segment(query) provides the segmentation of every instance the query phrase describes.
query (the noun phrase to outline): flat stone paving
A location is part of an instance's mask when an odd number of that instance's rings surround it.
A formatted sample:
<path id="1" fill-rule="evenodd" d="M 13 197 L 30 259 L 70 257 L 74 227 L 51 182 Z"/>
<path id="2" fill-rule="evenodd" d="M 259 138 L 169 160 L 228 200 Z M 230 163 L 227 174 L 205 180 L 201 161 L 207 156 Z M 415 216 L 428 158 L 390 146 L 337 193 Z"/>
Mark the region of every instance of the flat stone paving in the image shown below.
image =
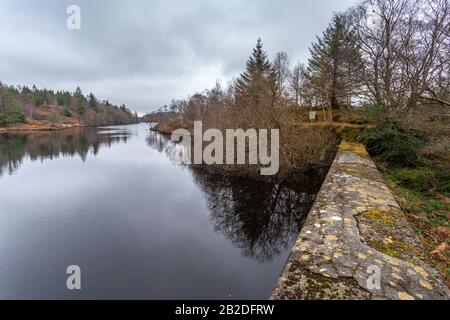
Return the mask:
<path id="1" fill-rule="evenodd" d="M 356 144 L 342 143 L 328 174 L 296 242 L 286 265 L 270 298 L 282 300 L 291 299 L 389 299 L 404 300 L 427 299 L 450 299 L 450 292 L 446 285 L 440 280 L 436 272 L 425 263 L 423 257 L 423 248 L 407 222 L 393 196 L 385 184 L 380 173 L 362 145 Z M 379 271 L 380 280 L 378 284 L 376 276 Z"/>

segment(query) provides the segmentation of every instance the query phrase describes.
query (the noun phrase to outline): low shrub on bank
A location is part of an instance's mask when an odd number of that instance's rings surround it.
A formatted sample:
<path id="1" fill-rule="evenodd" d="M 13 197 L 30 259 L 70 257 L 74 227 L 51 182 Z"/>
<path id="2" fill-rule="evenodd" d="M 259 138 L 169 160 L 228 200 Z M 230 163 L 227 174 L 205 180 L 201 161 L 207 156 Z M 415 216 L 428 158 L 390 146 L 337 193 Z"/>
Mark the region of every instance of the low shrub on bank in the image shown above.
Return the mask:
<path id="1" fill-rule="evenodd" d="M 419 163 L 419 150 L 424 146 L 425 141 L 412 131 L 396 127 L 394 124 L 385 124 L 375 128 L 368 128 L 361 133 L 360 139 L 366 146 L 367 150 L 371 155 L 376 157 L 380 160 L 387 163 L 391 167 L 416 167 Z"/>
<path id="2" fill-rule="evenodd" d="M 450 174 L 447 170 L 446 172 L 438 172 L 437 176 L 438 180 L 437 190 L 445 194 L 450 195 Z"/>
<path id="3" fill-rule="evenodd" d="M 63 111 L 64 116 L 68 117 L 72 117 L 72 113 L 67 106 L 64 106 Z"/>
<path id="4" fill-rule="evenodd" d="M 436 174 L 433 170 L 426 168 L 419 168 L 415 169 L 407 168 L 402 168 L 394 170 L 392 174 L 396 181 L 399 185 L 410 190 L 421 192 L 426 192 L 434 189 L 437 185 L 438 180 Z"/>

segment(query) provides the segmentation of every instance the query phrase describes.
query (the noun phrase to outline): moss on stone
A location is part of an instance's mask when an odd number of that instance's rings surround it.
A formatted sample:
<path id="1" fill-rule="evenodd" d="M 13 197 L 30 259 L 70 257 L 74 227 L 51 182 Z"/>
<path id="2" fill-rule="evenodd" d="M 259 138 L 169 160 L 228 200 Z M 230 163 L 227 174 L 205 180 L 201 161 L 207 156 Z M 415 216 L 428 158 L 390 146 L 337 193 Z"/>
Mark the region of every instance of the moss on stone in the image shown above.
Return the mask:
<path id="1" fill-rule="evenodd" d="M 352 298 L 361 299 L 371 299 L 372 295 L 367 291 L 359 286 L 354 279 L 344 278 L 335 279 L 325 277 L 319 274 L 316 274 L 308 270 L 298 262 L 294 261 L 289 267 L 289 273 L 283 282 L 282 290 L 275 291 L 271 299 L 296 299 L 306 300 L 329 299 L 348 299 Z"/>
<path id="2" fill-rule="evenodd" d="M 339 147 L 340 150 L 345 151 L 352 152 L 362 157 L 369 158 L 369 154 L 367 152 L 365 148 L 362 144 L 349 142 L 345 141 L 342 141 Z"/>
<path id="3" fill-rule="evenodd" d="M 389 212 L 376 209 L 372 209 L 362 213 L 361 216 L 362 218 L 376 220 L 382 221 L 390 226 L 394 226 L 396 225 L 396 221 L 392 212 Z"/>
<path id="4" fill-rule="evenodd" d="M 356 164 L 340 164 L 339 166 L 341 171 L 352 176 L 373 181 L 381 181 L 381 176 L 377 170 L 360 165 Z"/>
<path id="5" fill-rule="evenodd" d="M 389 256 L 403 260 L 415 264 L 417 261 L 417 256 L 423 259 L 423 255 L 419 249 L 396 238 L 391 238 L 392 241 L 390 243 L 383 241 L 370 241 L 368 245 L 375 249 Z"/>
<path id="6" fill-rule="evenodd" d="M 387 255 L 395 258 L 399 258 L 401 253 L 395 247 L 381 241 L 371 241 L 369 245 L 375 249 Z"/>

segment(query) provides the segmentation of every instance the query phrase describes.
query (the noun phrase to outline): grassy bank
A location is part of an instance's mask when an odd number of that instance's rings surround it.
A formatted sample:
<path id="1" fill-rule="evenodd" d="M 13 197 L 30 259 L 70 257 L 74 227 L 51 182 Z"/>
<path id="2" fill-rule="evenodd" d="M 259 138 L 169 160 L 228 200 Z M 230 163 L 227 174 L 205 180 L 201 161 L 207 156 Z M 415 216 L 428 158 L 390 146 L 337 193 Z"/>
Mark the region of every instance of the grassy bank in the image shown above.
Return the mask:
<path id="1" fill-rule="evenodd" d="M 57 123 L 52 122 L 44 120 L 33 120 L 27 117 L 23 123 L 16 123 L 8 124 L 4 126 L 0 127 L 0 132 L 29 131 L 46 131 L 64 129 L 85 126 L 81 122 L 75 119 L 67 118 Z"/>

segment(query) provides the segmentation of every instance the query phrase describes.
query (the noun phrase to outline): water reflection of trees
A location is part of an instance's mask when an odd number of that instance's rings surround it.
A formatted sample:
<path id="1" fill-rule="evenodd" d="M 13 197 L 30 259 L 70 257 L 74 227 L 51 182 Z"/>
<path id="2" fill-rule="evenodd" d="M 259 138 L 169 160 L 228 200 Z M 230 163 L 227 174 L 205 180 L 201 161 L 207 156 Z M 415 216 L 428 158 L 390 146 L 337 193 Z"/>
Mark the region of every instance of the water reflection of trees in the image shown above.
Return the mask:
<path id="1" fill-rule="evenodd" d="M 0 134 L 0 176 L 7 172 L 11 174 L 17 170 L 20 166 L 24 157 L 28 156 L 32 161 L 57 158 L 61 156 L 66 157 L 73 157 L 78 155 L 84 162 L 90 152 L 95 156 L 102 145 L 112 146 L 110 144 L 121 141 L 127 142 L 128 137 L 128 133 L 124 131 L 114 131 L 100 130 L 96 128 L 75 128 L 65 130 L 25 133 L 6 133 Z"/>
<path id="2" fill-rule="evenodd" d="M 173 145 L 169 139 L 165 136 L 161 134 L 154 132 L 150 131 L 146 137 L 147 145 L 157 150 L 158 152 L 167 154 L 167 152 L 170 152 L 170 149 Z"/>
<path id="3" fill-rule="evenodd" d="M 170 140 L 169 136 L 161 134 L 154 132 L 149 132 L 146 139 L 148 145 L 159 152 L 165 154 L 170 160 L 173 164 L 178 165 L 182 165 L 187 163 L 189 155 L 187 151 L 182 144 L 176 143 Z"/>
<path id="4" fill-rule="evenodd" d="M 296 187 L 287 183 L 276 183 L 250 179 L 235 176 L 212 173 L 204 168 L 198 167 L 189 167 L 194 180 L 204 192 L 216 231 L 225 235 L 233 244 L 241 249 L 244 255 L 255 258 L 259 261 L 268 261 L 292 244 L 297 235 L 317 194 L 320 178 L 305 178 L 304 182 Z M 148 145 L 165 154 L 173 160 L 174 152 L 176 145 L 165 136 L 151 132 L 147 138 Z"/>
<path id="5" fill-rule="evenodd" d="M 283 183 L 271 183 L 229 176 L 208 173 L 204 170 L 192 168 L 193 178 L 204 192 L 216 231 L 223 233 L 232 243 L 241 249 L 244 255 L 252 257 L 260 261 L 266 261 L 279 254 L 282 249 L 289 246 L 297 235 L 314 200 L 314 193 L 298 192 L 290 188 Z"/>

